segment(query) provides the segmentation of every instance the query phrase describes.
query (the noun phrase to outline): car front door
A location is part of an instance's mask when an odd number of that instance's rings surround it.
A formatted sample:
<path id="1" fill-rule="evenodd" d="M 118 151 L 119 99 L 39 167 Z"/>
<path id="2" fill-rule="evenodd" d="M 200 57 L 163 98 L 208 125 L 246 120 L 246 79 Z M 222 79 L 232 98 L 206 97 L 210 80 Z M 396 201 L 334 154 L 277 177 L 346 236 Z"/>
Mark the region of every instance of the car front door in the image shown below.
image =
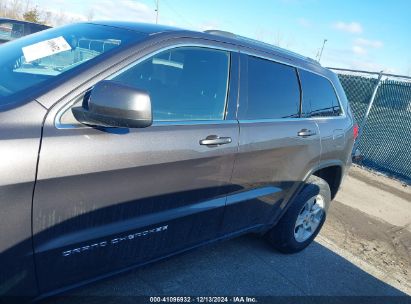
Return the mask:
<path id="1" fill-rule="evenodd" d="M 239 152 L 236 159 L 232 178 L 232 182 L 241 188 L 237 193 L 228 197 L 226 210 L 224 218 L 224 232 L 230 232 L 242 229 L 257 228 L 273 222 L 278 216 L 295 191 L 310 171 L 318 165 L 321 152 L 319 131 L 315 122 L 301 117 L 301 98 L 299 80 L 297 71 L 294 67 L 271 60 L 243 54 L 241 58 L 241 71 L 240 98 L 238 116 L 240 125 Z"/>
<path id="2" fill-rule="evenodd" d="M 236 104 L 236 75 L 230 76 L 230 69 L 236 68 L 235 54 L 208 46 L 201 47 L 175 46 L 151 54 L 115 74 L 109 79 L 148 91 L 151 97 L 154 122 L 151 127 L 135 129 L 92 128 L 74 122 L 68 105 L 60 105 L 58 110 L 52 110 L 45 121 L 33 207 L 33 223 L 34 247 L 40 288 L 42 292 L 87 280 L 132 265 L 144 263 L 163 256 L 180 251 L 217 237 L 222 222 L 226 196 L 237 188 L 229 183 L 238 146 L 238 122 L 232 116 L 230 103 Z M 87 93 L 79 96 L 79 101 L 87 97 Z"/>

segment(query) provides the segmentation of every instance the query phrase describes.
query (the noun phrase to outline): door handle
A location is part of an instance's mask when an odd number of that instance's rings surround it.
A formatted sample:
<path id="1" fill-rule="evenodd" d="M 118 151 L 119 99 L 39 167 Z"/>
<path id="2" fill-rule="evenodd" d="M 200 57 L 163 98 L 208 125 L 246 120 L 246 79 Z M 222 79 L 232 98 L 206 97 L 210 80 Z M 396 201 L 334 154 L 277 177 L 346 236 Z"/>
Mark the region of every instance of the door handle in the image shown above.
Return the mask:
<path id="1" fill-rule="evenodd" d="M 199 141 L 200 145 L 215 146 L 232 143 L 232 141 L 231 137 L 220 137 L 216 135 L 209 135 L 211 136 L 206 136 L 208 137 Z"/>
<path id="2" fill-rule="evenodd" d="M 308 129 L 303 129 L 299 131 L 297 135 L 304 138 L 307 137 L 311 136 L 316 135 L 316 132 Z"/>

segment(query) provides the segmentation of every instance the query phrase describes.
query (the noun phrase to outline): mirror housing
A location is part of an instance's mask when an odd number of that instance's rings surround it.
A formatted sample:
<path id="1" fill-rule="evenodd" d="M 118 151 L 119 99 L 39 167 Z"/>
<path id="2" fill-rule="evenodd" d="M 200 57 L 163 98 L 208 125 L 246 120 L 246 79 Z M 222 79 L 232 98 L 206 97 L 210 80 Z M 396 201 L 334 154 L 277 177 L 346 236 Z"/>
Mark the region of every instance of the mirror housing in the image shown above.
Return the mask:
<path id="1" fill-rule="evenodd" d="M 152 114 L 150 97 L 148 93 L 120 83 L 108 80 L 104 80 L 96 84 L 91 91 L 88 104 L 81 107 L 73 107 L 72 112 L 74 116 L 80 123 L 92 126 L 108 127 L 139 128 L 149 127 L 152 123 Z"/>

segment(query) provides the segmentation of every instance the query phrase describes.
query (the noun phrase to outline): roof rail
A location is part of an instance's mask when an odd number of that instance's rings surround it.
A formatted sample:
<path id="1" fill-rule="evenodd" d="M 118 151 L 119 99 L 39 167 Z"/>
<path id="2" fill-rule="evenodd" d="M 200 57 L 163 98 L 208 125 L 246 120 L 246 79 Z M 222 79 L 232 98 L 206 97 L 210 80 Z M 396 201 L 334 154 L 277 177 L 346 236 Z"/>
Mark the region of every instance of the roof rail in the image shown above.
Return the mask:
<path id="1" fill-rule="evenodd" d="M 313 64 L 319 65 L 321 64 L 317 61 L 313 59 L 288 50 L 271 44 L 254 39 L 238 35 L 235 34 L 230 32 L 218 30 L 206 30 L 205 33 L 234 39 L 250 43 L 264 47 L 273 50 L 281 51 L 281 52 L 294 57 L 309 61 Z"/>
<path id="2" fill-rule="evenodd" d="M 207 30 L 203 32 L 205 33 L 215 35 L 231 38 L 235 39 L 239 36 L 235 34 L 227 31 L 217 30 Z"/>

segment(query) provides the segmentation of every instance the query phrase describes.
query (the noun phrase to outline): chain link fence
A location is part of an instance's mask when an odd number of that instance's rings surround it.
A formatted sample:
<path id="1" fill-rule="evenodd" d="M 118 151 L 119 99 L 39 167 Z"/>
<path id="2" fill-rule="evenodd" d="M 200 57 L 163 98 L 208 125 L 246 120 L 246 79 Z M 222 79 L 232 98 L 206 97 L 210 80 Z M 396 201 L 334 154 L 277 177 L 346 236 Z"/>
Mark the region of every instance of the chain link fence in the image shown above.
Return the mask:
<path id="1" fill-rule="evenodd" d="M 331 68 L 338 76 L 345 91 L 355 117 L 360 127 L 360 135 L 357 140 L 355 147 L 361 154 L 356 158 L 356 162 L 381 172 L 391 175 L 411 184 L 411 77 L 388 74 Z M 376 95 L 372 99 L 374 90 Z M 370 107 L 368 115 L 366 110 Z"/>

